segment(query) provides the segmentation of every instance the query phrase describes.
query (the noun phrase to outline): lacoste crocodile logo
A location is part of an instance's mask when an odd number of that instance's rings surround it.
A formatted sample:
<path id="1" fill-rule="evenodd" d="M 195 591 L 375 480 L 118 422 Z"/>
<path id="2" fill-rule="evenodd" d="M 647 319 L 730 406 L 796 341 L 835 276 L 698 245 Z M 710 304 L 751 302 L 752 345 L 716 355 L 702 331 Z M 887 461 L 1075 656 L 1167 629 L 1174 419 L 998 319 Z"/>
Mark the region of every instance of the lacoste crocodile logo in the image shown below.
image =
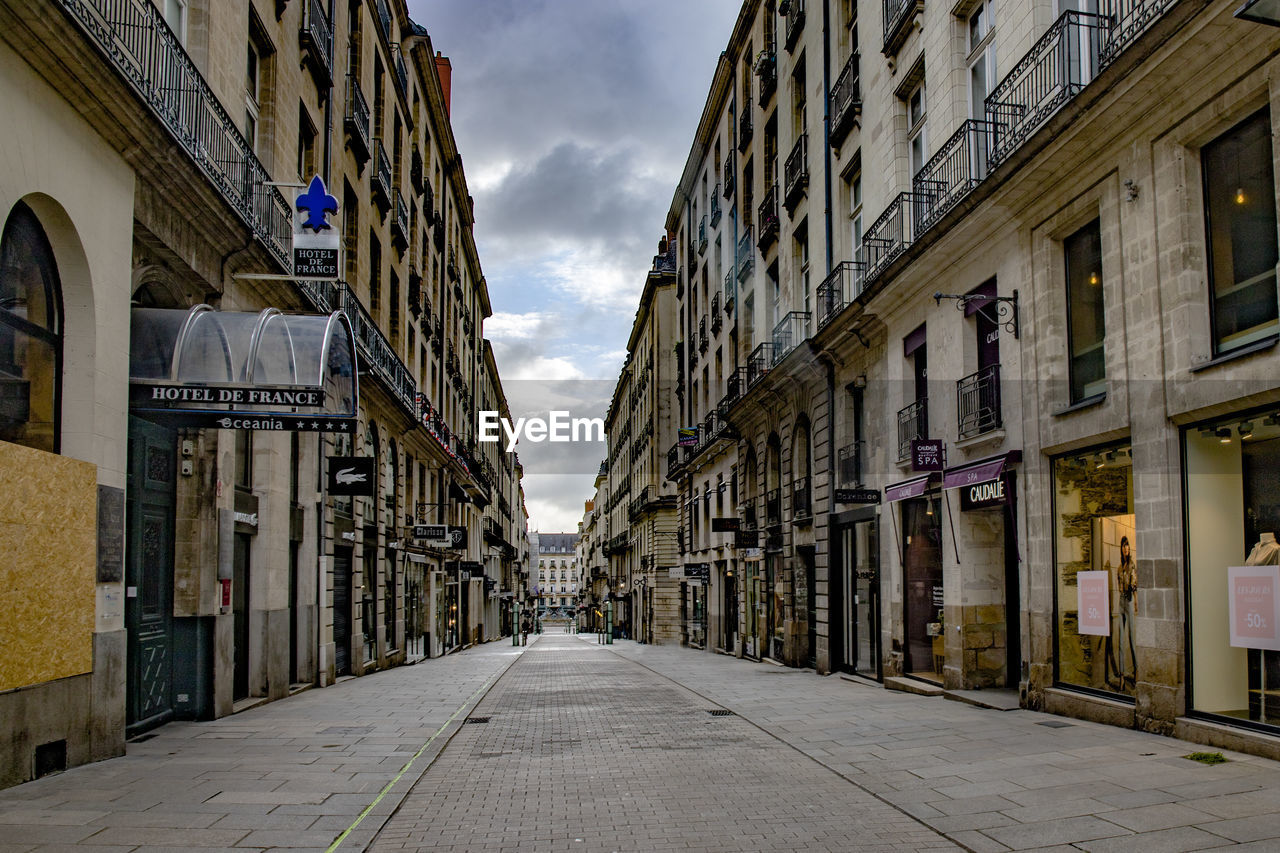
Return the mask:
<path id="1" fill-rule="evenodd" d="M 368 476 L 364 473 L 358 473 L 355 468 L 344 468 L 338 470 L 335 475 L 335 483 L 345 485 L 359 483 L 365 483 Z"/>

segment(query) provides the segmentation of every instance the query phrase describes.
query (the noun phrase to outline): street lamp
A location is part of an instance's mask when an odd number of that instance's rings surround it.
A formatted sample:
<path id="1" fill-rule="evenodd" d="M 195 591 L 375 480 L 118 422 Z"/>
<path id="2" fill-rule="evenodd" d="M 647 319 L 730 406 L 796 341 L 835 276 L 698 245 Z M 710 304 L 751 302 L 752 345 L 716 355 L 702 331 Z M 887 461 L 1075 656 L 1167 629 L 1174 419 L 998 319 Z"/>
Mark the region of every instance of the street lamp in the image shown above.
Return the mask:
<path id="1" fill-rule="evenodd" d="M 1234 12 L 1234 17 L 1253 22 L 1274 26 L 1280 26 L 1280 0 L 1250 0 Z"/>

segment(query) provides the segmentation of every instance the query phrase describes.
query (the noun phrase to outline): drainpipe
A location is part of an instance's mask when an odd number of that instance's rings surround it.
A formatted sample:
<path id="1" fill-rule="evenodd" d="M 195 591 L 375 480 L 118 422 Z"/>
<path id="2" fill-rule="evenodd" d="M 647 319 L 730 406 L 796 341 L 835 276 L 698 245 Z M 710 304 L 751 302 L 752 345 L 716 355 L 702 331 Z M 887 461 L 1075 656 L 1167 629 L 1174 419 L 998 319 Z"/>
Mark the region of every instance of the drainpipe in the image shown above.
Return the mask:
<path id="1" fill-rule="evenodd" d="M 832 214 L 832 190 L 831 173 L 832 159 L 829 133 L 830 129 L 830 93 L 831 89 L 830 70 L 830 4 L 823 2 L 823 143 L 825 208 L 824 213 L 826 260 L 826 275 L 830 275 L 833 265 L 832 235 L 833 231 Z"/>

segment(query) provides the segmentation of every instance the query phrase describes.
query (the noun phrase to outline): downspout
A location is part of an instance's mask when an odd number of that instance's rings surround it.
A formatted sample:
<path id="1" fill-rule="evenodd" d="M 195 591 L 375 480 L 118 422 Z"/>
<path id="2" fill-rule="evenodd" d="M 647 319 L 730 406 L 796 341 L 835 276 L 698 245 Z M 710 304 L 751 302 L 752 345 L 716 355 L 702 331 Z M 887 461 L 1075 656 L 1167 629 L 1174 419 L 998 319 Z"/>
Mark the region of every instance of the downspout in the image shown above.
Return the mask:
<path id="1" fill-rule="evenodd" d="M 320 451 L 317 455 L 317 481 L 319 489 L 316 517 L 317 570 L 316 575 L 317 588 L 315 598 L 315 684 L 319 687 L 325 686 L 325 671 L 322 649 L 322 625 L 327 572 L 325 546 L 327 488 L 324 451 L 327 439 L 324 433 L 317 434 L 317 440 Z M 326 99 L 325 112 L 325 133 L 323 167 L 323 179 L 327 187 L 330 183 L 332 151 L 332 104 L 334 89 L 331 83 L 330 96 Z M 329 13 L 331 37 L 336 43 L 334 21 L 334 1 L 330 0 Z M 336 56 L 336 44 L 331 43 L 330 56 Z"/>
<path id="2" fill-rule="evenodd" d="M 824 215 L 826 259 L 826 275 L 830 275 L 833 267 L 832 237 L 833 233 L 832 212 L 832 187 L 831 176 L 832 158 L 830 142 L 830 93 L 831 89 L 830 70 L 830 4 L 823 2 L 823 125 L 824 193 L 825 206 Z"/>

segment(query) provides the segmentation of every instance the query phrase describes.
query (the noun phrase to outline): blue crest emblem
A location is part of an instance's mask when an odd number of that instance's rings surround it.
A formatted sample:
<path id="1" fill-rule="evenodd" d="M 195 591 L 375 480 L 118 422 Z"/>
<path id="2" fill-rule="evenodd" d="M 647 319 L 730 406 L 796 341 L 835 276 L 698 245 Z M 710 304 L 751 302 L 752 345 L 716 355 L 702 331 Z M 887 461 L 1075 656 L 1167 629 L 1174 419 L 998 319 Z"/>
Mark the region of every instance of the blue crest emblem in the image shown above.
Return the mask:
<path id="1" fill-rule="evenodd" d="M 307 211 L 307 218 L 302 226 L 316 232 L 330 229 L 331 225 L 327 220 L 327 214 L 337 213 L 338 207 L 337 199 L 327 192 L 324 181 L 318 175 L 313 177 L 306 192 L 298 197 L 296 201 L 297 211 Z"/>

